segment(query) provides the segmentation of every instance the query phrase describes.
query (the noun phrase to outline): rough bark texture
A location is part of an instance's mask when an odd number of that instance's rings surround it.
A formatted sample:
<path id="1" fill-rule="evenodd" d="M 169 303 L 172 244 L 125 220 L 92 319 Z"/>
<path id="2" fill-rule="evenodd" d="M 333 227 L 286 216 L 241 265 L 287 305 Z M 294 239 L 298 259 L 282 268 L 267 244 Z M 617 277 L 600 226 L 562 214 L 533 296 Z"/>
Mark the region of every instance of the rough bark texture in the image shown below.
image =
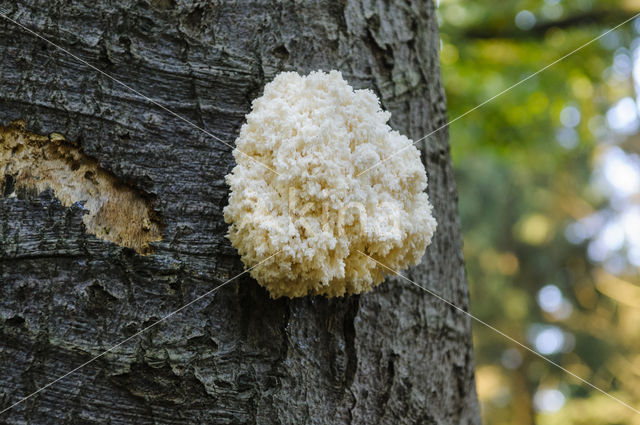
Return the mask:
<path id="1" fill-rule="evenodd" d="M 86 156 L 151 202 L 162 223 L 162 242 L 152 242 L 155 252 L 147 257 L 85 232 L 82 206 L 63 207 L 51 191 L 0 197 L 0 403 L 4 408 L 243 270 L 237 255 L 224 236 L 226 229 L 222 216 L 228 189 L 223 180 L 234 164 L 229 148 L 0 17 L 0 124 L 23 118 L 29 131 L 39 134 L 60 133 L 79 144 Z M 1 423 L 190 424 L 194 423 L 241 424 L 478 424 L 479 416 L 475 393 L 469 319 L 405 281 L 390 279 L 369 294 L 329 300 L 319 297 L 273 300 L 252 280 L 244 276 L 0 416 Z M 1 0 L 1 11 L 228 142 L 234 140 L 253 99 L 278 71 L 340 70 L 352 86 L 373 88 L 392 113 L 392 126 L 415 140 L 445 122 L 445 103 L 439 75 L 437 29 L 431 0 L 230 1 L 174 0 L 131 1 Z M 467 306 L 468 296 L 463 267 L 455 191 L 445 130 L 420 145 L 429 175 L 429 191 L 440 228 L 421 265 L 407 275 L 459 305 Z"/>

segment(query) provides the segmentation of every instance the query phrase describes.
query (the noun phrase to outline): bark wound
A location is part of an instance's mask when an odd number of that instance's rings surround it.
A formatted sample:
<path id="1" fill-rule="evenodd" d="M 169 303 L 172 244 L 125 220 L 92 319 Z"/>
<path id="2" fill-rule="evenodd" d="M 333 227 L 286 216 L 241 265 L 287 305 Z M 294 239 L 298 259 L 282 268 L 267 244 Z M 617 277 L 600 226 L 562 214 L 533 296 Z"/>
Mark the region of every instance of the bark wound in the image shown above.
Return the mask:
<path id="1" fill-rule="evenodd" d="M 82 203 L 86 213 L 83 218 L 86 230 L 100 238 L 135 250 L 141 254 L 150 254 L 153 248 L 148 243 L 162 240 L 160 219 L 151 206 L 150 200 L 137 190 L 121 182 L 111 173 L 99 167 L 98 162 L 86 156 L 76 144 L 69 142 L 60 134 L 52 133 L 47 137 L 26 131 L 24 121 L 13 121 L 8 127 L 0 126 L 0 183 L 1 193 L 5 196 L 15 196 L 15 191 L 22 189 L 36 190 L 40 193 L 49 187 L 64 206 L 69 207 L 78 202 Z"/>

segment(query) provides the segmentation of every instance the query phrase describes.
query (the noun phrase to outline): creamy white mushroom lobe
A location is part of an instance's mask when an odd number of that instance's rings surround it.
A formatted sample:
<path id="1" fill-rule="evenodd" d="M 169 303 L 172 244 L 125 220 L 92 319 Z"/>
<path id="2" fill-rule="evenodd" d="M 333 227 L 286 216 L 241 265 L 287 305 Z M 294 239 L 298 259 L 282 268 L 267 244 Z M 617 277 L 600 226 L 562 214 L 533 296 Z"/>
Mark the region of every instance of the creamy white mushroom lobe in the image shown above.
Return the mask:
<path id="1" fill-rule="evenodd" d="M 382 110 L 375 94 L 369 90 L 354 90 L 337 71 L 313 72 L 306 76 L 291 72 L 282 73 L 264 87 L 264 94 L 255 100 L 237 139 L 234 154 L 237 164 L 227 178 L 231 191 L 228 205 L 224 211 L 225 221 L 230 224 L 228 237 L 248 268 L 273 255 L 279 253 L 251 271 L 251 275 L 275 297 L 297 297 L 312 293 L 337 296 L 364 292 L 383 281 L 387 270 L 360 252 L 364 252 L 392 269 L 399 270 L 420 262 L 436 228 L 436 222 L 426 193 L 427 177 L 419 153 L 410 139 L 387 126 L 391 113 Z"/>

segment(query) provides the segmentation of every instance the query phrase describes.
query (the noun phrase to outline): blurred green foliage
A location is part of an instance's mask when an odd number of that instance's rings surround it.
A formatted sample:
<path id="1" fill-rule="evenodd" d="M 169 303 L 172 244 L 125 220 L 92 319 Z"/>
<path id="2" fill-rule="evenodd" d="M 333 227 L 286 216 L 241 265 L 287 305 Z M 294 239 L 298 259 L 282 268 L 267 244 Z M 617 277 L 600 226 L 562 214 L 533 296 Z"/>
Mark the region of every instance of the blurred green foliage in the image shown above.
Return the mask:
<path id="1" fill-rule="evenodd" d="M 451 148 L 458 180 L 465 255 L 470 284 L 472 313 L 520 341 L 540 351 L 565 368 L 634 407 L 640 408 L 640 291 L 637 259 L 632 254 L 635 223 L 627 219 L 626 232 L 620 233 L 616 215 L 640 205 L 640 193 L 633 193 L 634 153 L 640 152 L 636 108 L 613 110 L 621 99 L 635 99 L 638 83 L 633 77 L 638 55 L 640 21 L 634 20 L 513 88 L 451 125 Z M 441 0 L 438 10 L 441 32 L 441 65 L 452 120 L 586 43 L 640 11 L 640 1 L 594 0 L 484 1 Z M 640 424 L 639 415 L 478 323 L 473 325 L 478 389 L 485 424 Z M 602 162 L 618 149 L 631 170 L 609 186 L 603 177 L 625 168 Z M 632 190 L 622 196 L 615 188 Z M 602 254 L 602 245 L 611 250 Z"/>

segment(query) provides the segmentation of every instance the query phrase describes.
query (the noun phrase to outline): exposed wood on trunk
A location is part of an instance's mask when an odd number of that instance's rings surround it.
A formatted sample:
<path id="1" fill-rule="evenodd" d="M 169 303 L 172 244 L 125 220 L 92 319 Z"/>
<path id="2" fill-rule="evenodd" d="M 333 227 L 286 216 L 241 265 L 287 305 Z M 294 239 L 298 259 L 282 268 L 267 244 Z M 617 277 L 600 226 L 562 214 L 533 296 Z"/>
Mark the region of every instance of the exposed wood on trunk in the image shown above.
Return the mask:
<path id="1" fill-rule="evenodd" d="M 98 237 L 135 250 L 141 254 L 148 254 L 151 250 L 149 243 L 161 240 L 161 221 L 150 205 L 144 194 L 132 189 L 98 166 L 96 160 L 86 157 L 79 148 L 57 133 L 52 133 L 48 136 L 41 136 L 24 130 L 24 121 L 18 120 L 11 123 L 8 127 L 0 126 L 0 174 L 0 186 L 5 196 L 14 197 L 21 191 L 35 190 L 39 193 L 51 188 L 56 197 L 66 207 L 77 206 L 85 210 L 83 221 L 88 232 Z"/>

